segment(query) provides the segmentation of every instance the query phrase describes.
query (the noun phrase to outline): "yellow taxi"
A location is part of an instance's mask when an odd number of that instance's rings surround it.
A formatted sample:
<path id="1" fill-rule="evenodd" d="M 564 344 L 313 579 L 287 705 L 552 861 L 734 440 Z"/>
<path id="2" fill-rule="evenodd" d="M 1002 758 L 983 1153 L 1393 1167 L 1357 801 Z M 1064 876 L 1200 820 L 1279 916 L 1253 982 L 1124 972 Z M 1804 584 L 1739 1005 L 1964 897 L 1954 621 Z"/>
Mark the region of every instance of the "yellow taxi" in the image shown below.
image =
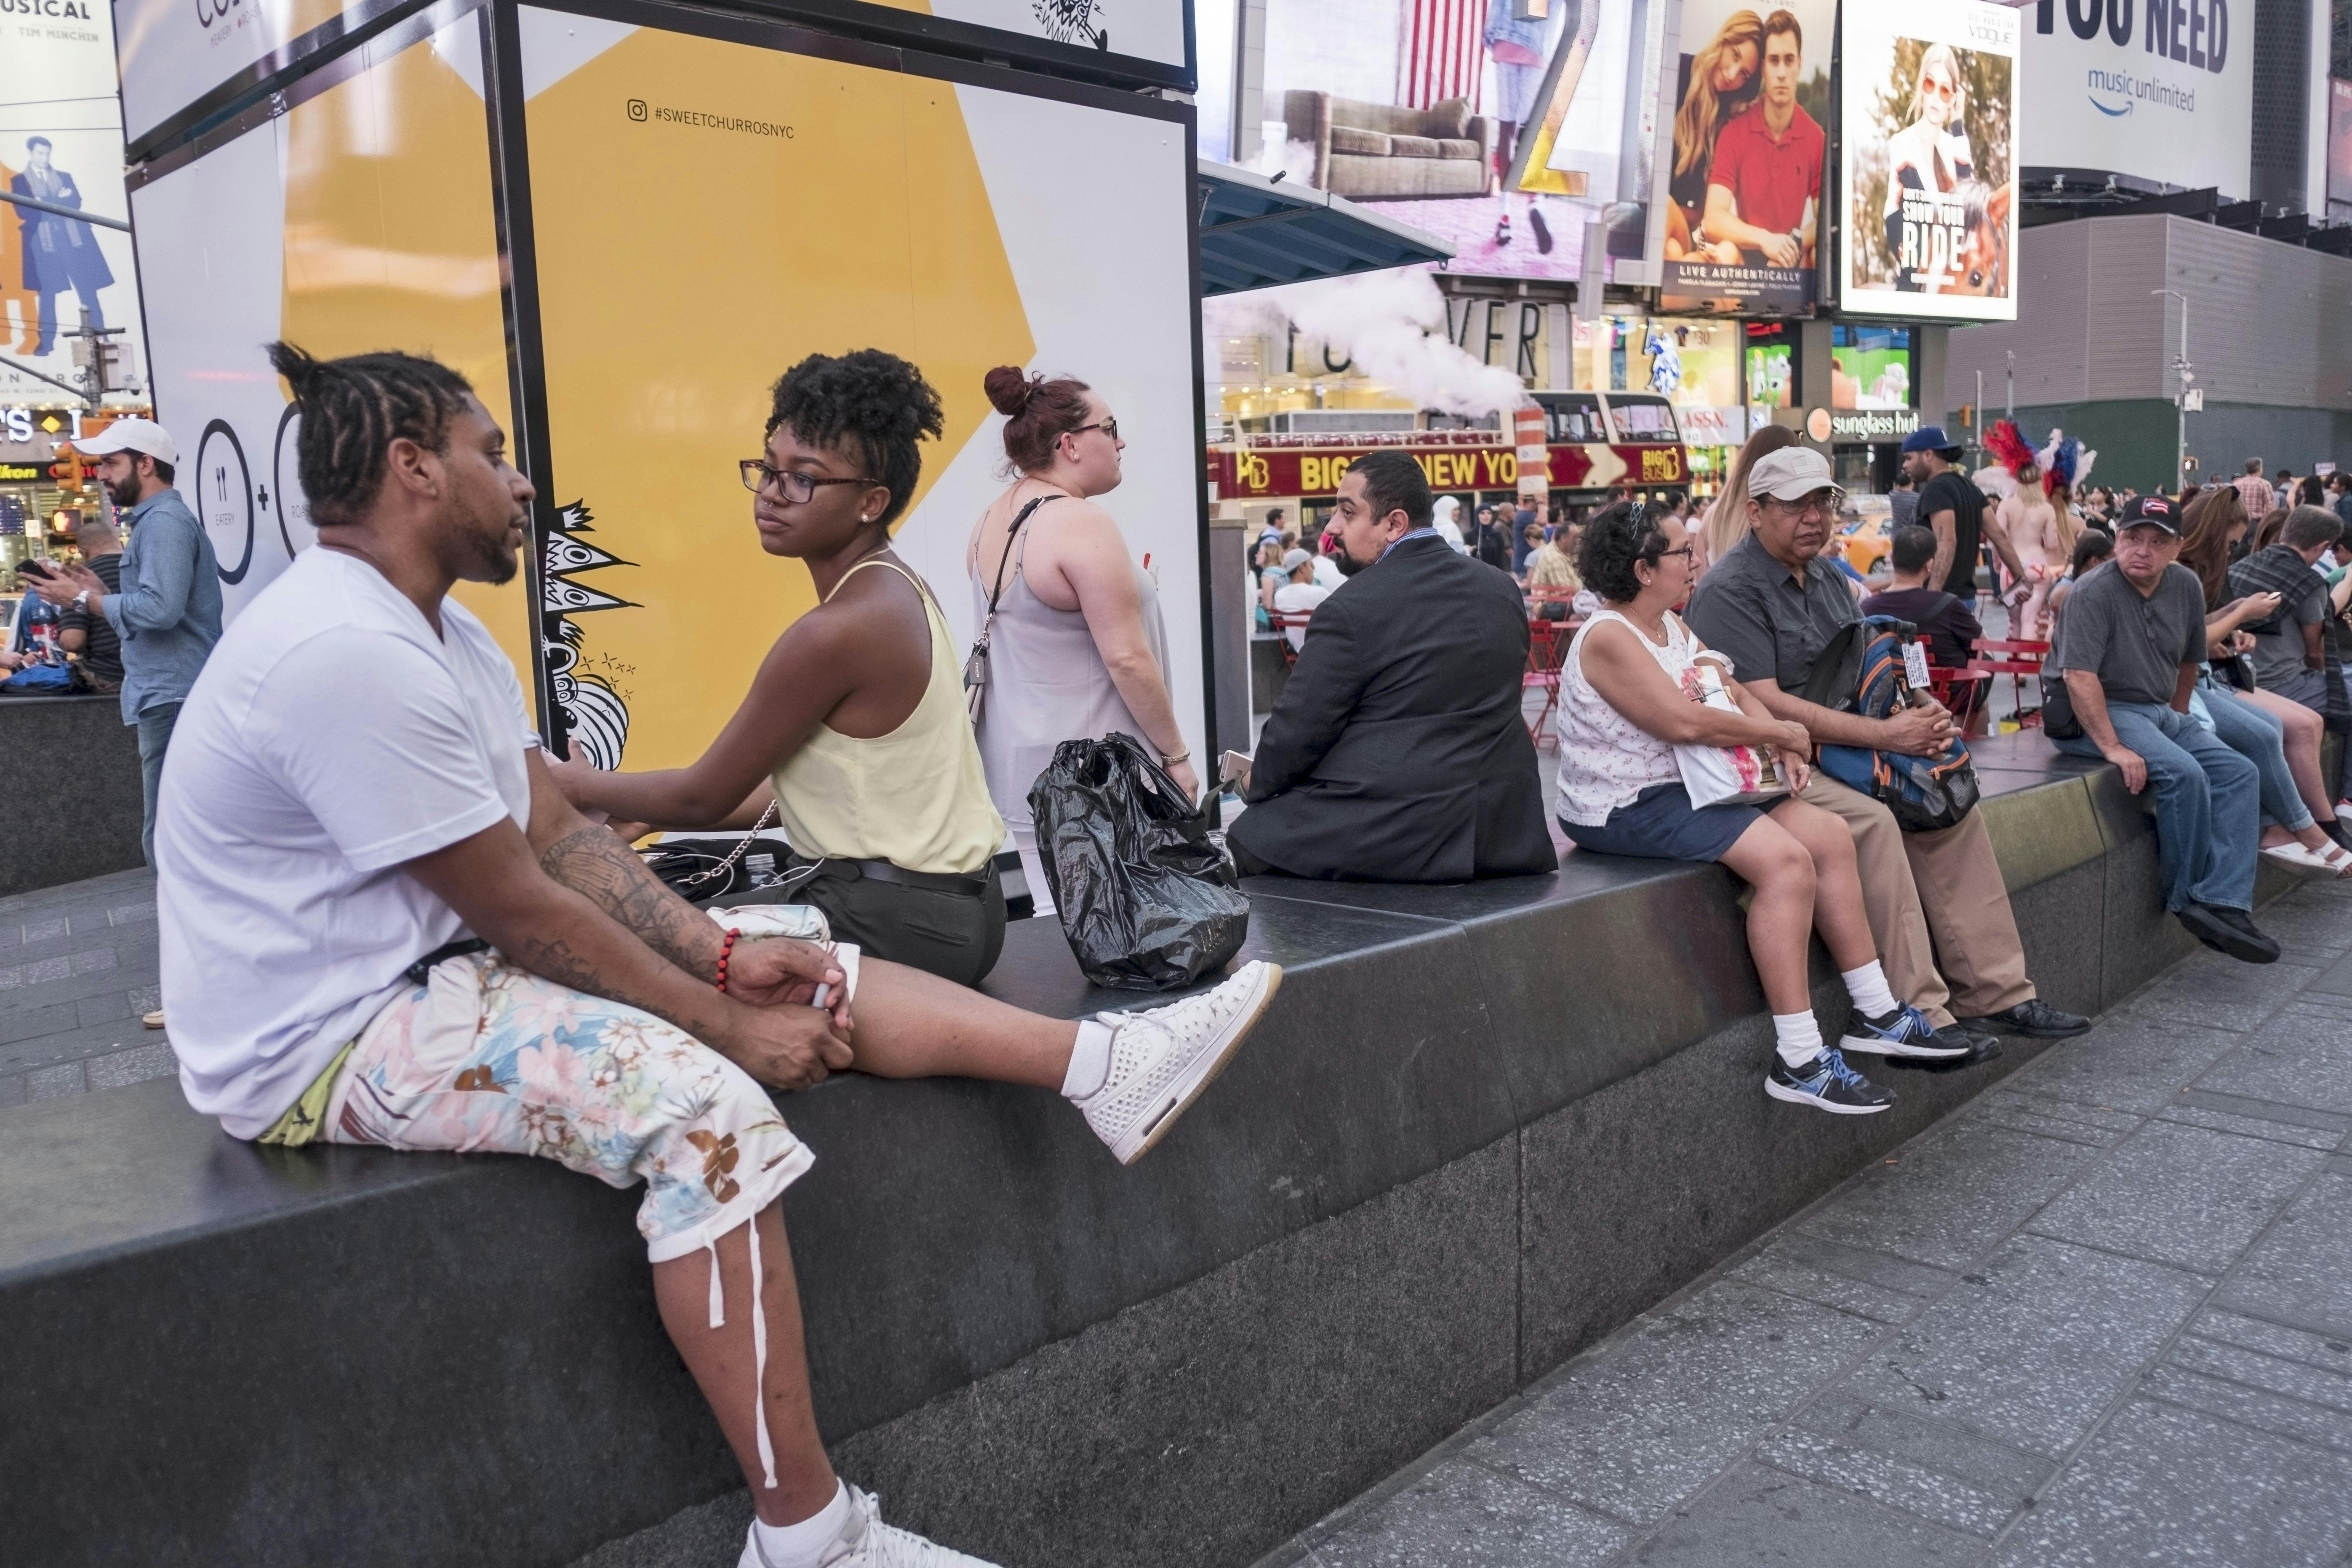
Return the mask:
<path id="1" fill-rule="evenodd" d="M 1893 527 L 1891 498 L 1874 494 L 1847 494 L 1841 502 L 1839 530 L 1834 544 L 1854 570 L 1867 576 L 1875 576 L 1888 571 Z"/>

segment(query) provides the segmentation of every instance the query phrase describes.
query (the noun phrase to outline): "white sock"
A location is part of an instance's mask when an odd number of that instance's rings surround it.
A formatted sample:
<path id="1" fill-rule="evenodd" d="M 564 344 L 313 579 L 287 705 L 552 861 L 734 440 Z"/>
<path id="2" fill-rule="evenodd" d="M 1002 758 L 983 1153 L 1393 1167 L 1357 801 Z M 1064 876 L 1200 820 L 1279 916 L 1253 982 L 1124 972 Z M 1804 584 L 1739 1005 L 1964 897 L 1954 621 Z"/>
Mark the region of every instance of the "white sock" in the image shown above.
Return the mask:
<path id="1" fill-rule="evenodd" d="M 767 1568 L 816 1568 L 824 1552 L 845 1531 L 851 1518 L 851 1502 L 847 1487 L 837 1480 L 835 1493 L 831 1501 L 815 1514 L 801 1521 L 785 1525 L 771 1525 L 755 1519 L 752 1526 L 759 1555 Z"/>
<path id="2" fill-rule="evenodd" d="M 1810 1011 L 1789 1015 L 1773 1015 L 1777 1048 L 1783 1062 L 1792 1068 L 1801 1068 L 1822 1053 L 1823 1042 L 1816 1016 Z"/>
<path id="3" fill-rule="evenodd" d="M 1842 973 L 1842 977 L 1853 1005 L 1865 1017 L 1879 1018 L 1896 1009 L 1898 1005 L 1892 994 L 1879 961 L 1874 959 L 1864 965 Z"/>
<path id="4" fill-rule="evenodd" d="M 1061 1094 L 1073 1101 L 1085 1099 L 1098 1091 L 1108 1079 L 1114 1029 L 1097 1019 L 1088 1018 L 1077 1024 L 1077 1036 Z"/>

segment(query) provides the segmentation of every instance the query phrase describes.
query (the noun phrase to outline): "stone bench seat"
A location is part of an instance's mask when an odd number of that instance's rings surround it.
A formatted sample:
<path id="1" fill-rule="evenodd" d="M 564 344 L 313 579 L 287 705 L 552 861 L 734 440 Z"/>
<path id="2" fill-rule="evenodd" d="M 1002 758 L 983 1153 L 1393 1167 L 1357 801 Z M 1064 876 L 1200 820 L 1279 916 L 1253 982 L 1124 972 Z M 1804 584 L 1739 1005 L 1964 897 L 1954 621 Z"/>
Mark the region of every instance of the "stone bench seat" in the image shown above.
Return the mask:
<path id="1" fill-rule="evenodd" d="M 959 1080 L 891 1084 L 852 1075 L 781 1102 L 818 1162 L 785 1199 L 821 1420 L 844 1471 L 886 1496 L 894 1519 L 1008 1563 L 1244 1563 L 1651 1304 L 2028 1058 L 2030 1043 L 1968 1070 L 1889 1073 L 1901 1103 L 1877 1118 L 1830 1118 L 1769 1102 L 1758 1085 L 1771 1043 L 1731 877 L 1717 868 L 1569 854 L 1557 875 L 1441 888 L 1255 879 L 1248 957 L 1283 963 L 1286 987 L 1261 1030 L 1165 1145 L 1124 1171 L 1054 1094 Z M 561 1564 L 741 1486 L 735 1465 L 659 1327 L 628 1193 L 523 1158 L 259 1148 L 227 1138 L 167 1081 L 0 1111 L 0 1535 L 9 1563 Z M 2130 991 L 2194 945 L 2162 914 L 2152 833 L 2111 768 L 2058 757 L 2033 734 L 1981 743 L 1984 810 L 2042 994 L 2088 1013 Z M 1150 1001 L 1087 986 L 1053 921 L 1016 922 L 987 992 L 1060 1017 Z M 1834 1018 L 1844 998 L 1818 958 L 1817 1002 Z"/>

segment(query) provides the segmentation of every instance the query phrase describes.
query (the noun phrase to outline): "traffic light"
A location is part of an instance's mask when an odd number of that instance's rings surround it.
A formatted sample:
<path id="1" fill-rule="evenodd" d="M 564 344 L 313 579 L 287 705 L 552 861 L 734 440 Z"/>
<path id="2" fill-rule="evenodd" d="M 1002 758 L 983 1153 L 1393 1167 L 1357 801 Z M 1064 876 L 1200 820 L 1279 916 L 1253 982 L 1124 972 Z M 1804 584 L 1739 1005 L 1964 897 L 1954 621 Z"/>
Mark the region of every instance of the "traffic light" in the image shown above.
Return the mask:
<path id="1" fill-rule="evenodd" d="M 86 487 L 87 472 L 84 458 L 68 446 L 60 451 L 59 459 L 50 467 L 49 472 L 60 490 L 79 491 Z"/>

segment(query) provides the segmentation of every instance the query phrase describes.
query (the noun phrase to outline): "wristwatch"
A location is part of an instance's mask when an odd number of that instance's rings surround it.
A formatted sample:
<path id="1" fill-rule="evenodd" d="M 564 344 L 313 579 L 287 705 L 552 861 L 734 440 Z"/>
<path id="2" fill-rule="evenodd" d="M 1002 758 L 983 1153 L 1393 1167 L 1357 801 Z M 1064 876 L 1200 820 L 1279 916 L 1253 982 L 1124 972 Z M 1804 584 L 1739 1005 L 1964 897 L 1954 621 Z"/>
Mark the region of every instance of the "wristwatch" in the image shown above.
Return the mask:
<path id="1" fill-rule="evenodd" d="M 89 595 L 89 590 L 84 589 L 78 593 L 72 602 L 72 607 L 79 611 L 87 611 Z"/>

